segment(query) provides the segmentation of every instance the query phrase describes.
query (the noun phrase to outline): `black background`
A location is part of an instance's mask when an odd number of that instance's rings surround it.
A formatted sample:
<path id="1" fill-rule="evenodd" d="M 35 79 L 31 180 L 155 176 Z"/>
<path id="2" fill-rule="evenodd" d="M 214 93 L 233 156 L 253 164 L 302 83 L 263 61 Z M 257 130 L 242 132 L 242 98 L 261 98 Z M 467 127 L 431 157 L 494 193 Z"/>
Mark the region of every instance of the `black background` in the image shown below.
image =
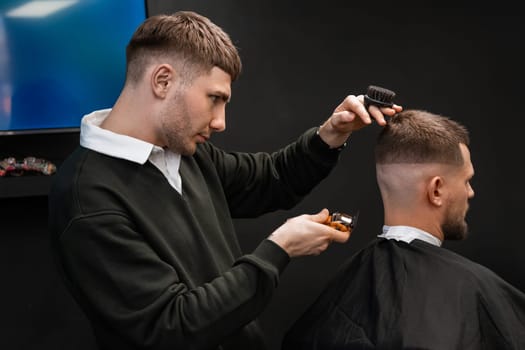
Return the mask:
<path id="1" fill-rule="evenodd" d="M 467 7 L 398 7 L 330 0 L 310 4 L 287 1 L 173 1 L 149 0 L 149 14 L 167 13 L 182 9 L 194 10 L 208 16 L 230 34 L 243 59 L 243 73 L 232 86 L 232 100 L 227 110 L 227 131 L 213 137 L 211 141 L 228 150 L 273 151 L 291 141 L 306 129 L 321 124 L 346 95 L 364 93 L 368 85 L 381 85 L 397 92 L 396 102 L 406 108 L 418 108 L 452 117 L 467 126 L 471 133 L 471 154 L 476 173 L 471 183 L 476 193 L 468 215 L 471 235 L 463 242 L 446 242 L 444 246 L 486 266 L 520 289 L 525 290 L 525 255 L 521 252 L 525 240 L 522 229 L 523 133 L 523 42 L 524 16 L 517 10 L 499 4 L 493 8 Z M 0 290 L 0 349 L 94 349 L 94 343 L 85 319 L 64 289 L 54 269 L 48 250 L 46 223 L 47 206 L 45 195 L 1 199 L 0 248 L 2 286 Z M 238 220 L 236 224 L 243 249 L 249 252 L 287 218 L 304 213 L 314 213 L 325 207 L 333 211 L 360 212 L 358 226 L 347 243 L 333 245 L 320 256 L 294 259 L 284 273 L 273 300 L 261 317 L 273 349 L 278 349 L 283 333 L 316 296 L 341 263 L 381 231 L 383 213 L 374 173 L 373 146 L 380 126 L 374 125 L 353 134 L 337 168 L 295 209 L 265 215 L 261 218 Z M 56 135 L 43 141 L 41 137 L 25 137 L 21 143 L 10 137 L 0 139 L 1 154 L 17 145 L 57 158 L 72 149 L 77 138 L 68 136 L 65 142 Z M 9 191 L 4 184 L 0 191 Z"/>

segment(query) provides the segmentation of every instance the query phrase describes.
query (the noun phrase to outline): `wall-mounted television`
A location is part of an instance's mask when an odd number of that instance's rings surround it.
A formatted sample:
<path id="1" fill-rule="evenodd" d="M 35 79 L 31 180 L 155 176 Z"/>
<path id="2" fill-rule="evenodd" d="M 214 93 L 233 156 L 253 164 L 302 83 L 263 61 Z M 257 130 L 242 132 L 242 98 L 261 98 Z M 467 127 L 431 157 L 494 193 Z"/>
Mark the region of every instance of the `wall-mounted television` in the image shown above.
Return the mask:
<path id="1" fill-rule="evenodd" d="M 147 5 L 145 0 L 2 0 L 0 4 L 0 135 L 67 132 L 79 130 L 81 117 L 95 109 L 111 107 L 123 86 L 125 74 L 125 47 L 135 29 L 147 16 Z"/>

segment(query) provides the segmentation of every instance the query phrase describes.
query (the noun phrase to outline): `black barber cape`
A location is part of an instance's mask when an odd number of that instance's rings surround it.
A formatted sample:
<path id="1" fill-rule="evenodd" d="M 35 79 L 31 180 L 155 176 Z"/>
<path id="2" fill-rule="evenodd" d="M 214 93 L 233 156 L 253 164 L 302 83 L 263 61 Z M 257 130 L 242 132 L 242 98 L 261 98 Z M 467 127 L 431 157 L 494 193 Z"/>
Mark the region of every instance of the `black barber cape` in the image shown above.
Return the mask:
<path id="1" fill-rule="evenodd" d="M 489 349 L 493 350 L 512 349 L 525 349 L 525 294 L 505 281 L 490 270 L 451 251 L 417 239 L 409 243 L 378 238 L 357 253 L 345 264 L 316 300 L 286 333 L 282 345 L 282 350 L 303 349 L 314 350 L 357 349 Z"/>

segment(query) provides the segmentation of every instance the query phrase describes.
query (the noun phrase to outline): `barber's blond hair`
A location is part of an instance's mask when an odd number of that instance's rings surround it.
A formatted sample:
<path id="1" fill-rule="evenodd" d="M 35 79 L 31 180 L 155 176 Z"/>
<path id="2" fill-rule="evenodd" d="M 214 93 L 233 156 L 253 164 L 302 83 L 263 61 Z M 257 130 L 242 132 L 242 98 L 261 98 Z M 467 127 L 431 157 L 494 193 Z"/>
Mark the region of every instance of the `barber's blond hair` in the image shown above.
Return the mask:
<path id="1" fill-rule="evenodd" d="M 237 50 L 230 38 L 221 28 L 212 22 L 208 18 L 191 11 L 180 11 L 170 15 L 157 15 L 147 18 L 136 30 L 126 48 L 127 71 L 126 82 L 136 82 L 140 80 L 150 59 L 160 57 L 180 61 L 185 68 L 191 67 L 190 71 L 199 70 L 209 71 L 215 66 L 220 68 L 231 76 L 232 81 L 236 80 L 241 71 L 241 60 Z"/>

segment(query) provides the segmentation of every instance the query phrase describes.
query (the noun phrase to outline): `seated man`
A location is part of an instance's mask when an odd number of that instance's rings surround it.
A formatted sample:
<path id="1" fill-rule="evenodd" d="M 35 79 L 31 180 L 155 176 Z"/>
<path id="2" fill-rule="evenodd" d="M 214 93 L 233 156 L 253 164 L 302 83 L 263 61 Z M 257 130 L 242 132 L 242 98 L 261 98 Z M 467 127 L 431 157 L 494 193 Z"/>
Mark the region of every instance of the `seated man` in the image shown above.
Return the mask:
<path id="1" fill-rule="evenodd" d="M 314 303 L 296 322 L 284 337 L 282 350 L 305 349 L 525 349 L 525 294 L 486 268 L 440 246 L 444 240 L 458 240 L 467 237 L 467 225 L 465 218 L 468 208 L 468 200 L 475 195 L 469 181 L 474 173 L 469 152 L 469 135 L 465 127 L 445 117 L 418 110 L 406 110 L 392 117 L 379 135 L 375 153 L 377 178 L 384 206 L 384 222 L 383 233 L 346 263 Z"/>

